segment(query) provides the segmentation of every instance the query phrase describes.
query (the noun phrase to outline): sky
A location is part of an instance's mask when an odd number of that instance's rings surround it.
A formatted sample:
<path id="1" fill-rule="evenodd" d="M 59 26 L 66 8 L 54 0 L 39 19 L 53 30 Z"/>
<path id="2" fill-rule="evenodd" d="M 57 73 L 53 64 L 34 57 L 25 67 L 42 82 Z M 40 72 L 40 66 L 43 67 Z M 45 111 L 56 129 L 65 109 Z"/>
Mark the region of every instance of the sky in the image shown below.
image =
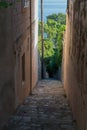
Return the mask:
<path id="1" fill-rule="evenodd" d="M 58 2 L 62 3 L 66 3 L 68 1 L 66 0 L 42 0 L 47 3 L 53 3 L 51 2 L 55 3 L 57 2 L 60 3 Z M 39 0 L 38 0 L 39 2 L 41 1 Z"/>

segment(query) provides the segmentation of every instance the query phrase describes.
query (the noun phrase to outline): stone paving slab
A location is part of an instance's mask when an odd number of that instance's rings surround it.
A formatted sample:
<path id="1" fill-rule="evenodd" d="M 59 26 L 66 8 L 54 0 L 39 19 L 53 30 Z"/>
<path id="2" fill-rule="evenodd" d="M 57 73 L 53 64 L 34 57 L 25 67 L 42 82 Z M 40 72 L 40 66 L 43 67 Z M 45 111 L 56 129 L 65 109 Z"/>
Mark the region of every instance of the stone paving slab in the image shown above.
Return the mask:
<path id="1" fill-rule="evenodd" d="M 71 110 L 68 104 L 63 87 L 63 86 L 60 81 L 54 80 L 42 80 L 41 82 L 40 80 L 36 87 L 33 91 L 33 92 L 32 96 L 28 96 L 25 100 L 25 102 L 20 106 L 15 114 L 16 115 L 11 116 L 8 122 L 3 128 L 2 130 L 76 130 L 76 125 L 73 119 Z"/>

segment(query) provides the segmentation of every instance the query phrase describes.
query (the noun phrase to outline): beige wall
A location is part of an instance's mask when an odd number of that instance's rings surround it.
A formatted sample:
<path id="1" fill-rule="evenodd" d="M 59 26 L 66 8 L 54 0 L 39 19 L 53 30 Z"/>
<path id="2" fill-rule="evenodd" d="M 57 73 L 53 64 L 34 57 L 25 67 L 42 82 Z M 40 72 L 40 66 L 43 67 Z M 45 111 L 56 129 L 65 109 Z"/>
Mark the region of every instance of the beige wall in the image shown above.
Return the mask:
<path id="1" fill-rule="evenodd" d="M 79 129 L 80 130 L 87 130 L 87 1 L 74 0 L 74 1 L 71 0 L 70 4 L 69 5 L 69 12 L 67 16 L 67 25 L 65 42 L 64 55 L 64 86 L 73 111 L 74 116 L 77 121 Z"/>
<path id="2" fill-rule="evenodd" d="M 29 7 L 25 8 L 22 7 L 21 1 L 17 1 L 10 7 L 2 9 L 0 9 L 0 127 L 7 118 L 8 120 L 9 115 L 14 111 L 16 107 L 22 103 L 25 98 L 30 92 L 30 63 L 31 65 L 30 60 L 31 54 L 30 56 L 30 51 L 32 52 L 32 74 L 33 74 L 32 77 L 33 86 L 31 87 L 34 87 L 38 79 L 38 75 L 37 71 L 38 63 L 37 65 L 38 60 L 37 51 L 37 14 L 35 14 L 35 4 L 37 4 L 37 1 L 33 0 L 32 3 L 32 25 L 30 25 L 30 5 L 29 3 Z M 25 55 L 25 80 L 23 83 L 22 78 L 22 57 L 24 53 Z M 31 42 L 30 38 L 31 38 L 30 30 L 30 26 L 32 26 L 32 43 Z M 32 50 L 32 51 L 30 49 L 30 44 L 32 44 Z"/>
<path id="3" fill-rule="evenodd" d="M 21 2 L 19 1 L 20 2 L 15 2 L 13 5 L 13 14 L 12 18 L 13 24 L 13 35 L 14 33 L 13 37 L 14 41 L 13 42 L 15 54 L 15 69 L 14 67 L 15 71 L 15 95 L 16 93 L 15 100 L 16 98 L 15 102 L 16 107 L 17 106 L 21 103 L 22 103 L 25 97 L 29 94 L 30 90 L 30 5 L 29 3 L 29 7 L 25 8 L 23 7 Z M 25 55 L 25 81 L 22 81 L 22 56 Z"/>
<path id="4" fill-rule="evenodd" d="M 38 80 L 38 51 L 37 47 L 38 37 L 38 0 L 32 0 L 32 5 L 33 3 L 32 10 L 32 87 L 33 89 L 36 84 Z"/>

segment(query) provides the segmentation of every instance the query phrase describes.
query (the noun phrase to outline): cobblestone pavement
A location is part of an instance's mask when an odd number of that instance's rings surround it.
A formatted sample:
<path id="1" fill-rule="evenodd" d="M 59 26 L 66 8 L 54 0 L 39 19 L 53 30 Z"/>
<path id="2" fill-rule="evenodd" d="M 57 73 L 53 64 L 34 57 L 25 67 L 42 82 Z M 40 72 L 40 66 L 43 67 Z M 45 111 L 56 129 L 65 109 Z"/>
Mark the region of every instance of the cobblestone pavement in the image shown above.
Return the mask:
<path id="1" fill-rule="evenodd" d="M 14 114 L 16 115 L 11 116 L 7 124 L 2 130 L 76 130 L 75 127 L 75 123 L 72 117 L 72 115 L 69 105 L 68 107 L 67 99 L 64 92 L 61 82 L 60 82 L 56 80 L 42 80 L 41 82 L 40 80 L 37 86 L 33 91 L 33 92 L 32 96 L 28 96 L 23 104 L 18 108 L 16 113 Z"/>

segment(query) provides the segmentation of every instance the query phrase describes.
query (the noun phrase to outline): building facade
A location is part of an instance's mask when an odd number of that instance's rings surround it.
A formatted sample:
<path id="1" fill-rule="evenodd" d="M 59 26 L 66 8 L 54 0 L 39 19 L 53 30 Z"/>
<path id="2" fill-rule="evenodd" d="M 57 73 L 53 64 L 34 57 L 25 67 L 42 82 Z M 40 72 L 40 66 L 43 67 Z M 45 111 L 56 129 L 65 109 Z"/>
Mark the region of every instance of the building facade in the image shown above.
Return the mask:
<path id="1" fill-rule="evenodd" d="M 68 0 L 67 13 L 66 32 L 64 50 L 64 81 L 64 86 L 69 100 L 71 105 L 75 120 L 76 120 L 79 128 L 79 130 L 87 130 L 87 0 Z"/>
<path id="2" fill-rule="evenodd" d="M 0 1 L 0 49 L 0 61 L 1 59 L 0 66 L 0 125 L 3 124 L 3 123 L 15 109 L 16 108 L 20 105 L 28 94 L 32 92 L 32 88 L 36 85 L 38 78 L 38 63 L 37 44 L 37 38 L 38 32 L 37 34 L 38 29 L 37 24 L 38 20 L 37 19 L 37 0 L 14 0 L 10 1 L 6 0 L 8 1 L 2 5 L 2 1 Z M 3 6 L 6 5 L 7 3 L 7 6 Z"/>

